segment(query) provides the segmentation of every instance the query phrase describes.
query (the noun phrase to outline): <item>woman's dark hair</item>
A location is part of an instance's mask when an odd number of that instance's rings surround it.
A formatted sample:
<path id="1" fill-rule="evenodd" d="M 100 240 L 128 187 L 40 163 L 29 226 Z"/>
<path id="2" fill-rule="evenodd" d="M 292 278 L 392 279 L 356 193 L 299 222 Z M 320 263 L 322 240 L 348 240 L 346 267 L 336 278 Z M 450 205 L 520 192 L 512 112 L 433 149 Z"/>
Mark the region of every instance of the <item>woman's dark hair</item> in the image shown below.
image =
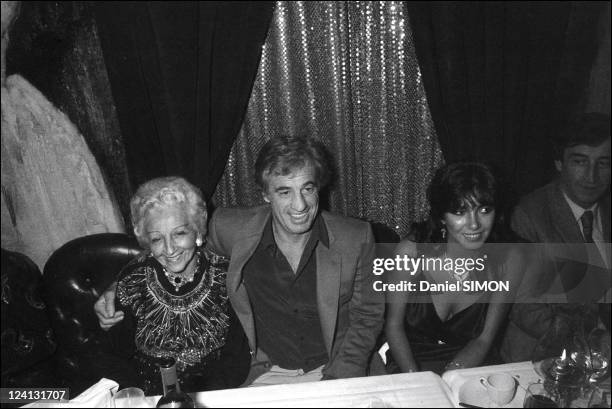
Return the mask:
<path id="1" fill-rule="evenodd" d="M 412 227 L 411 238 L 420 243 L 441 243 L 445 241 L 442 236 L 442 220 L 445 213 L 456 211 L 466 206 L 481 205 L 491 206 L 495 208 L 495 222 L 487 242 L 492 243 L 510 242 L 516 240 L 508 224 L 509 200 L 507 193 L 507 187 L 500 174 L 493 166 L 479 162 L 456 162 L 445 165 L 437 170 L 426 193 L 430 207 L 430 213 L 428 219 L 420 223 L 415 223 Z"/>

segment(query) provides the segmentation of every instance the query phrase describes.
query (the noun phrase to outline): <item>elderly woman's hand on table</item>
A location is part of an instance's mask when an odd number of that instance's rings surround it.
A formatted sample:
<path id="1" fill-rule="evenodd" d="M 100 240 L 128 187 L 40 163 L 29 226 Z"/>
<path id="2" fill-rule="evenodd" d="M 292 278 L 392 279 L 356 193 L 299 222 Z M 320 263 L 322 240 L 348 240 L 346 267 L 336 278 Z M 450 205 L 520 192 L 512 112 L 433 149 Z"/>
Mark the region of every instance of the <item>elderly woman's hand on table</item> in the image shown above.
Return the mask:
<path id="1" fill-rule="evenodd" d="M 94 309 L 98 317 L 100 326 L 103 330 L 107 331 L 119 322 L 123 320 L 124 316 L 123 311 L 115 311 L 116 281 L 98 298 L 94 305 Z"/>

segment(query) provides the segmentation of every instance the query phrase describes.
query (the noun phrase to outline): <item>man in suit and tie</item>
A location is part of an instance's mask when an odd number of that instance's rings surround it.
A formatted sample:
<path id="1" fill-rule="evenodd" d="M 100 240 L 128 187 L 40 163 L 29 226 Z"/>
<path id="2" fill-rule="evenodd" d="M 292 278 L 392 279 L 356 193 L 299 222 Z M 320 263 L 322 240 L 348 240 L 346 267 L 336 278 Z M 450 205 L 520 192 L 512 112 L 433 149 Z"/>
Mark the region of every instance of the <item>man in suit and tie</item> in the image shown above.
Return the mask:
<path id="1" fill-rule="evenodd" d="M 378 336 L 383 326 L 384 296 L 372 290 L 373 273 L 374 241 L 369 223 L 319 210 L 319 195 L 329 182 L 331 175 L 329 156 L 322 143 L 309 138 L 293 137 L 279 137 L 268 141 L 260 151 L 255 166 L 255 180 L 261 189 L 266 205 L 244 209 L 217 209 L 210 222 L 207 245 L 212 251 L 230 258 L 227 276 L 228 296 L 248 338 L 252 355 L 251 372 L 247 380 L 255 385 L 304 382 L 316 380 L 364 376 Z M 95 305 L 103 329 L 114 323 L 113 301 L 102 297 Z"/>
<path id="2" fill-rule="evenodd" d="M 509 362 L 529 360 L 538 339 L 546 332 L 555 316 L 560 312 L 571 313 L 598 312 L 609 327 L 610 291 L 610 116 L 597 113 L 588 113 L 576 118 L 564 131 L 555 150 L 555 167 L 559 173 L 556 180 L 524 197 L 516 208 L 512 218 L 512 227 L 520 236 L 538 246 L 537 261 L 525 276 L 521 294 L 529 296 L 532 302 L 519 296 L 510 313 L 510 320 L 501 349 L 503 358 Z M 551 243 L 546 246 L 538 243 Z"/>

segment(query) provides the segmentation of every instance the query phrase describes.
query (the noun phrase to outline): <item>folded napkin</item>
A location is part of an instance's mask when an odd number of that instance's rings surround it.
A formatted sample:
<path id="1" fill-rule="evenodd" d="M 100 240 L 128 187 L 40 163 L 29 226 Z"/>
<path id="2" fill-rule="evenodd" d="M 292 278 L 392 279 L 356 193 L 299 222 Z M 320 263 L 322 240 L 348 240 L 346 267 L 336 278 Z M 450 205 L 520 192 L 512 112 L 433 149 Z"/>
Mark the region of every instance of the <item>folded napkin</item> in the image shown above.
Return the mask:
<path id="1" fill-rule="evenodd" d="M 82 408 L 86 407 L 95 408 L 112 408 L 112 395 L 117 392 L 119 384 L 111 379 L 102 378 L 102 379 L 73 399 L 68 402 L 36 402 L 22 406 L 26 408 Z"/>

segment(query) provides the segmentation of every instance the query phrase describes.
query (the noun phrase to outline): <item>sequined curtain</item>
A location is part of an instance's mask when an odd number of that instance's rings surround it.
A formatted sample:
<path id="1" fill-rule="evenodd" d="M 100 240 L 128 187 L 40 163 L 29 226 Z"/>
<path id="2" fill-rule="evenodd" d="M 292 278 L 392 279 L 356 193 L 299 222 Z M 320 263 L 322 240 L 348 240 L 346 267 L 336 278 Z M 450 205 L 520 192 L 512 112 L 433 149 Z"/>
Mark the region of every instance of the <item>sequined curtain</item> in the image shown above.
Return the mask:
<path id="1" fill-rule="evenodd" d="M 424 193 L 434 171 L 443 161 L 428 107 L 416 57 L 408 18 L 402 2 L 292 2 L 278 1 L 276 6 L 243 126 L 234 144 L 223 176 L 212 199 L 216 206 L 249 206 L 262 203 L 261 195 L 253 182 L 253 170 L 257 152 L 268 139 L 283 134 L 305 134 L 320 138 L 335 155 L 338 179 L 330 193 L 328 208 L 343 214 L 385 224 L 401 236 L 405 235 L 412 221 L 423 219 L 428 211 Z"/>

